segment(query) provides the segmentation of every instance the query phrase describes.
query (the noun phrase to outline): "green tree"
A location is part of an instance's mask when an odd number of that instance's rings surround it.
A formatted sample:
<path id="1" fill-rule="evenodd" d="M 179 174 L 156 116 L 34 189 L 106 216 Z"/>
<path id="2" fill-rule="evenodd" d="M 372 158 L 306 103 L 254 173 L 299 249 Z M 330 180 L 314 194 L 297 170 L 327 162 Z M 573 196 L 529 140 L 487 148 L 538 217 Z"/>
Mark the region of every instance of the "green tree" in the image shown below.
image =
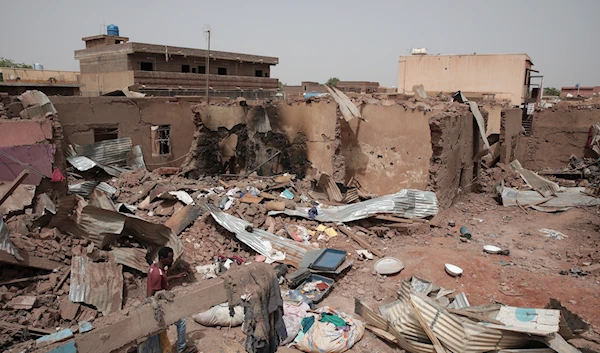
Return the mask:
<path id="1" fill-rule="evenodd" d="M 0 67 L 20 68 L 32 69 L 32 66 L 27 64 L 14 62 L 13 60 L 8 58 L 0 57 Z"/>
<path id="2" fill-rule="evenodd" d="M 335 77 L 330 77 L 325 84 L 326 85 L 336 87 L 339 81 L 340 81 L 339 78 Z"/>
<path id="3" fill-rule="evenodd" d="M 278 83 L 278 90 L 281 91 L 284 89 L 282 88 L 288 85 L 284 83 L 283 83 L 280 81 Z"/>
<path id="4" fill-rule="evenodd" d="M 552 87 L 545 87 L 544 90 L 544 96 L 559 96 L 561 91 L 559 89 Z"/>

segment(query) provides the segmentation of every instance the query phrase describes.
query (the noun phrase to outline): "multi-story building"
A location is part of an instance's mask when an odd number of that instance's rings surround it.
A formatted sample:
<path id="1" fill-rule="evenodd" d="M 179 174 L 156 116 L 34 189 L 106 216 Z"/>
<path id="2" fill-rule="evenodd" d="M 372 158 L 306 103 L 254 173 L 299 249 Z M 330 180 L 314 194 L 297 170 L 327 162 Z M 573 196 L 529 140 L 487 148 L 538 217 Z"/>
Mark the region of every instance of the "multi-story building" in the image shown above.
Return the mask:
<path id="1" fill-rule="evenodd" d="M 537 71 L 532 69 L 533 64 L 530 57 L 526 54 L 480 54 L 458 55 L 428 55 L 422 52 L 408 56 L 400 56 L 399 61 L 398 84 L 398 93 L 412 92 L 414 86 L 423 85 L 426 91 L 433 94 L 444 93 L 452 93 L 460 90 L 466 97 L 480 97 L 484 100 L 507 100 L 516 106 L 534 101 L 540 96 L 541 76 L 536 75 Z M 535 84 L 533 79 L 537 79 Z"/>
<path id="2" fill-rule="evenodd" d="M 379 82 L 357 81 L 339 81 L 336 86 L 336 87 L 343 92 L 366 93 L 366 94 L 375 93 L 377 92 L 380 86 Z"/>
<path id="3" fill-rule="evenodd" d="M 140 85 L 140 92 L 153 95 L 170 96 L 178 95 L 199 96 L 206 94 L 206 79 L 208 75 L 210 96 L 242 97 L 251 98 L 266 98 L 274 95 L 278 87 L 278 80 L 271 77 L 271 66 L 278 64 L 278 58 L 272 57 L 217 51 L 210 51 L 210 62 L 207 66 L 208 50 L 131 42 L 127 37 L 108 35 L 97 35 L 83 38 L 87 48 L 75 51 L 75 57 L 80 63 L 80 76 L 82 95 L 93 96 L 101 95 L 133 85 Z"/>

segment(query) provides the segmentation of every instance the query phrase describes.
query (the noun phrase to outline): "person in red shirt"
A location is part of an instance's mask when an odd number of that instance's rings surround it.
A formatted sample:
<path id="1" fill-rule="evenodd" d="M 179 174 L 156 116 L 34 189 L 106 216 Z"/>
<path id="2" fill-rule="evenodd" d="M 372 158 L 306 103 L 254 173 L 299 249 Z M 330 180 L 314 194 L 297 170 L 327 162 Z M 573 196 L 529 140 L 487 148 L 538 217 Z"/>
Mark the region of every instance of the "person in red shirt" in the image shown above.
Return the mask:
<path id="1" fill-rule="evenodd" d="M 174 253 L 172 248 L 168 247 L 162 247 L 158 253 L 158 262 L 151 265 L 147 274 L 147 289 L 146 291 L 147 297 L 151 297 L 157 292 L 163 290 L 169 290 L 169 280 L 179 279 L 188 276 L 184 273 L 169 277 L 166 274 L 167 268 L 172 267 Z M 184 317 L 175 323 L 177 330 L 177 351 L 178 353 L 195 351 L 194 347 L 186 348 L 186 322 Z"/>

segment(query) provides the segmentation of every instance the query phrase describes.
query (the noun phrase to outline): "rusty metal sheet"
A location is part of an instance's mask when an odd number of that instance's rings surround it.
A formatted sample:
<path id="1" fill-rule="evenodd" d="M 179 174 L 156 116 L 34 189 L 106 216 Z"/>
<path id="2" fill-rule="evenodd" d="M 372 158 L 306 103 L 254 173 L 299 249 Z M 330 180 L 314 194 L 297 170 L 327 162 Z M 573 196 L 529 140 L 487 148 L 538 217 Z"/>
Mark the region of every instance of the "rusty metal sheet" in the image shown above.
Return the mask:
<path id="1" fill-rule="evenodd" d="M 343 196 L 339 188 L 333 179 L 330 175 L 326 173 L 322 173 L 319 180 L 318 184 L 320 188 L 324 189 L 328 197 L 329 201 L 342 202 Z"/>
<path id="2" fill-rule="evenodd" d="M 12 193 L 0 206 L 0 214 L 7 214 L 11 212 L 23 210 L 26 207 L 30 206 L 35 195 L 36 186 L 30 185 L 22 185 L 24 184 L 18 186 Z M 3 195 L 10 188 L 10 184 L 0 185 L 0 195 Z"/>
<path id="3" fill-rule="evenodd" d="M 121 163 L 125 163 L 127 155 L 132 149 L 132 143 L 129 137 L 114 139 L 97 142 L 89 145 L 86 145 L 76 148 L 78 155 L 87 157 L 96 163 L 105 166 Z"/>
<path id="4" fill-rule="evenodd" d="M 23 106 L 25 108 L 42 105 L 46 104 L 51 102 L 45 93 L 35 90 L 29 90 L 24 93 L 18 96 L 17 97 Z"/>
<path id="5" fill-rule="evenodd" d="M 123 294 L 123 283 L 122 266 L 113 261 L 95 263 L 85 256 L 73 256 L 71 264 L 71 270 L 69 300 L 77 303 L 82 302 L 94 306 L 106 316 L 112 312 L 118 311 L 122 308 Z"/>
<path id="6" fill-rule="evenodd" d="M 130 268 L 135 269 L 143 273 L 147 273 L 149 265 L 146 259 L 147 250 L 138 248 L 115 248 L 109 252 L 114 256 L 114 261 L 119 264 L 121 264 Z"/>
<path id="7" fill-rule="evenodd" d="M 13 244 L 10 238 L 9 232 L 8 228 L 0 216 L 0 250 L 12 255 L 19 261 L 23 261 L 23 257 L 19 253 L 17 249 Z"/>
<path id="8" fill-rule="evenodd" d="M 115 205 L 112 200 L 108 195 L 108 194 L 104 192 L 97 189 L 94 189 L 89 197 L 89 205 L 112 211 L 119 211 Z"/>

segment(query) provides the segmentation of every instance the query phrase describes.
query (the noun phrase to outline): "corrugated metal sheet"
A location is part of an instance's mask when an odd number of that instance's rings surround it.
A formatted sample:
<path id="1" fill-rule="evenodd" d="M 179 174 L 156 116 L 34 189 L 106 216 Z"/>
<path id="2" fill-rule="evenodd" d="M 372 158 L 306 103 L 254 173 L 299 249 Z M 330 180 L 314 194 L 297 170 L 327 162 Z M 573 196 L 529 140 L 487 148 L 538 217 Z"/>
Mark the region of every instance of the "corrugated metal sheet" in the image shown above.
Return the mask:
<path id="1" fill-rule="evenodd" d="M 114 261 L 119 264 L 121 264 L 130 268 L 135 269 L 143 273 L 147 273 L 149 265 L 146 259 L 147 252 L 145 249 L 135 248 L 115 248 L 109 252 L 114 255 Z"/>
<path id="2" fill-rule="evenodd" d="M 132 143 L 129 137 L 114 139 L 97 142 L 93 144 L 82 146 L 76 148 L 78 155 L 87 157 L 98 164 L 105 166 L 109 166 L 113 164 L 124 163 L 126 162 L 127 153 L 132 150 Z"/>
<path id="3" fill-rule="evenodd" d="M 457 295 L 456 294 L 454 301 L 447 307 L 454 309 L 462 309 L 470 306 L 470 304 L 464 292 L 462 292 Z"/>
<path id="4" fill-rule="evenodd" d="M 38 105 L 26 108 L 20 112 L 20 117 L 23 119 L 32 119 L 38 117 L 44 117 L 47 113 L 56 114 L 58 113 L 52 103 L 49 102 L 42 105 Z"/>
<path id="5" fill-rule="evenodd" d="M 246 227 L 252 227 L 252 224 L 243 220 L 223 212 L 211 205 L 205 205 L 202 207 L 207 207 L 216 221 L 227 230 L 235 234 L 237 239 L 241 241 L 271 261 L 276 261 L 286 263 L 298 268 L 298 266 L 307 251 L 315 249 L 310 245 L 301 243 L 275 235 L 260 229 L 255 229 L 251 232 L 246 231 Z"/>
<path id="6" fill-rule="evenodd" d="M 146 166 L 143 158 L 143 154 L 140 145 L 135 145 L 127 156 L 127 165 L 135 169 L 146 169 Z"/>
<path id="7" fill-rule="evenodd" d="M 26 108 L 51 103 L 47 95 L 40 91 L 34 90 L 29 90 L 22 94 L 17 97 L 25 109 Z"/>
<path id="8" fill-rule="evenodd" d="M 90 181 L 80 183 L 71 185 L 68 186 L 69 192 L 74 193 L 80 195 L 84 197 L 88 197 L 95 188 L 106 193 L 113 195 L 116 193 L 117 189 L 104 182 Z"/>
<path id="9" fill-rule="evenodd" d="M 118 212 L 118 210 L 116 206 L 111 199 L 108 194 L 104 192 L 97 189 L 94 189 L 90 195 L 89 200 L 89 205 L 101 208 L 107 210 Z"/>
<path id="10" fill-rule="evenodd" d="M 86 257 L 82 256 L 73 256 L 71 264 L 71 270 L 69 299 L 73 302 L 82 302 L 94 306 L 106 316 L 112 312 L 120 310 L 122 306 L 123 296 L 123 283 L 122 266 L 113 261 L 95 263 Z"/>
<path id="11" fill-rule="evenodd" d="M 88 158 L 84 156 L 74 156 L 70 157 L 67 157 L 67 161 L 77 169 L 77 170 L 82 171 L 86 171 L 93 168 L 98 165 L 95 162 Z"/>
<path id="12" fill-rule="evenodd" d="M 61 199 L 56 215 L 52 219 L 49 228 L 55 227 L 64 232 L 92 241 L 100 250 L 106 245 L 125 235 L 130 235 L 151 251 L 152 257 L 155 257 L 160 247 L 167 246 L 173 248 L 175 259 L 183 253 L 183 245 L 171 229 L 161 224 L 151 223 L 141 218 L 112 211 L 89 205 L 81 196 L 71 195 Z"/>
<path id="13" fill-rule="evenodd" d="M 586 206 L 595 206 L 600 205 L 600 198 L 589 196 L 583 193 L 586 189 L 582 187 L 564 188 L 553 197 L 541 204 L 540 203 L 546 199 L 537 192 L 532 190 L 528 191 L 522 191 L 504 187 L 501 191 L 502 202 L 504 206 L 515 206 L 520 205 L 524 207 L 537 204 L 535 208 L 541 211 L 547 210 L 550 211 L 557 209 L 562 209 L 571 207 Z"/>
<path id="14" fill-rule="evenodd" d="M 438 214 L 438 205 L 436 196 L 434 192 L 404 189 L 397 193 L 349 205 L 330 207 L 322 207 L 318 208 L 318 215 L 315 219 L 321 222 L 348 222 L 366 218 L 381 213 L 389 213 L 401 216 L 407 218 L 422 218 Z M 296 210 L 272 211 L 268 215 L 274 215 L 282 213 L 287 215 L 308 218 L 308 208 L 297 207 Z"/>
<path id="15" fill-rule="evenodd" d="M 23 259 L 20 255 L 17 249 L 13 244 L 10 238 L 9 232 L 8 228 L 0 216 L 0 250 L 12 255 L 19 261 L 23 261 Z"/>

